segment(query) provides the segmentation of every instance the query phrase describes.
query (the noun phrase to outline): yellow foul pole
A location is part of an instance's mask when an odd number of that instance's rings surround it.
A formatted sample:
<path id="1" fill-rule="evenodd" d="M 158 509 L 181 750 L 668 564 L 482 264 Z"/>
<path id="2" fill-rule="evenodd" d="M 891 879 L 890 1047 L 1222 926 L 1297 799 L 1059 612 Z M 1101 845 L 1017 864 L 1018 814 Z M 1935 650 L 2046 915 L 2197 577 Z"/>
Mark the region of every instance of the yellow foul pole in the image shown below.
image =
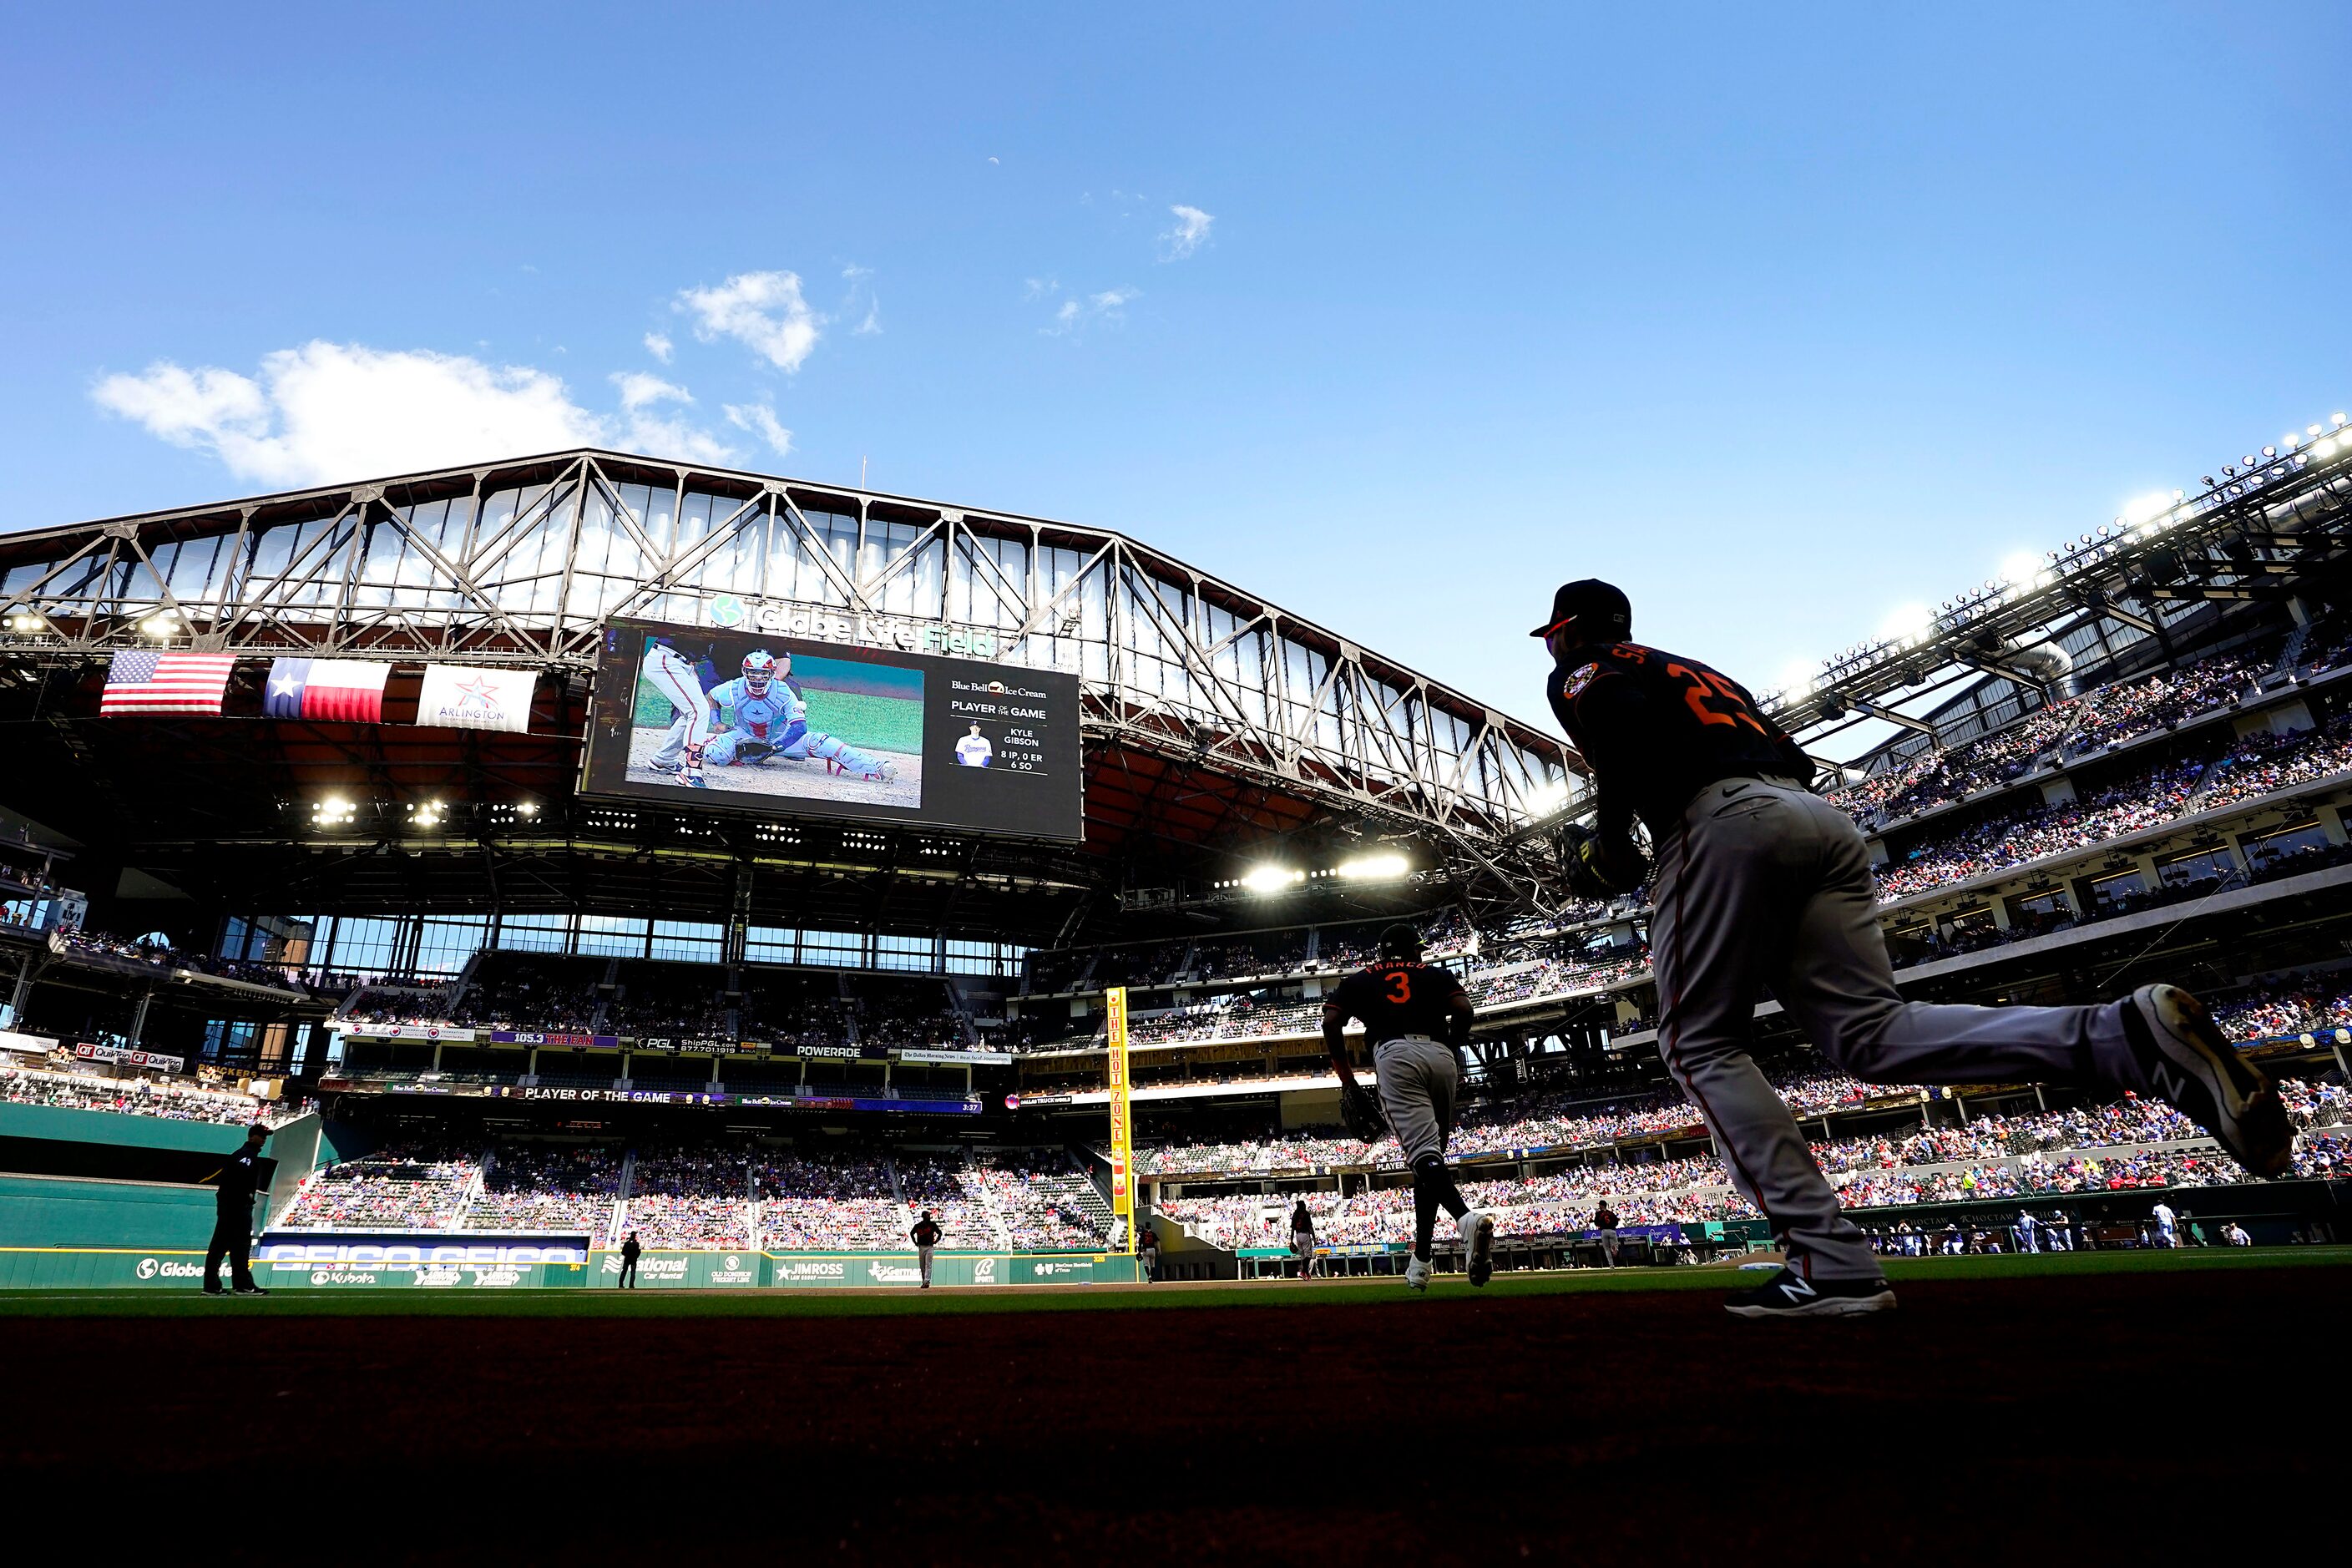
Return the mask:
<path id="1" fill-rule="evenodd" d="M 1129 1067 L 1128 1000 L 1125 987 L 1109 987 L 1105 994 L 1108 1013 L 1108 1062 L 1111 1143 L 1111 1199 L 1114 1214 L 1125 1219 L 1125 1249 L 1130 1257 L 1137 1251 L 1131 1142 L 1131 1119 Z"/>

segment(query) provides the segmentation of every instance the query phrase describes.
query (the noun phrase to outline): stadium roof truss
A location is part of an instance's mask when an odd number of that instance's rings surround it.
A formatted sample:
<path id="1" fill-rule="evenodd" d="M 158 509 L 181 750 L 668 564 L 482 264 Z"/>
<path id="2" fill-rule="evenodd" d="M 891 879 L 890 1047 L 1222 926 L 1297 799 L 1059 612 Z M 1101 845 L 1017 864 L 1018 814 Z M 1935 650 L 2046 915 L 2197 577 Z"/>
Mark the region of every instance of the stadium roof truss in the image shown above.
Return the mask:
<path id="1" fill-rule="evenodd" d="M 2352 579 L 2352 433 L 2341 427 L 2323 437 L 2315 426 L 2310 444 L 2230 466 L 2195 495 L 2176 491 L 2170 504 L 2134 521 L 2120 519 L 2044 557 L 2044 565 L 2027 581 L 1993 580 L 1942 602 L 1915 633 L 1872 640 L 1826 661 L 1806 688 L 1765 697 L 1765 706 L 1810 748 L 1851 724 L 1871 720 L 1932 732 L 1934 727 L 1897 706 L 1955 682 L 1988 676 L 2031 686 L 2042 678 L 2014 655 L 2098 618 L 2160 638 L 2197 606 L 2340 595 Z"/>
<path id="2" fill-rule="evenodd" d="M 1549 910 L 1561 898 L 1545 856 L 1518 842 L 1519 830 L 1555 809 L 1579 761 L 1561 741 L 1116 531 L 593 450 L 582 450 L 0 536 L 0 649 L 50 661 L 91 663 L 121 648 L 178 646 L 262 657 L 286 654 L 526 665 L 583 679 L 593 668 L 602 626 L 615 616 L 716 625 L 712 606 L 777 634 L 972 655 L 1079 675 L 1089 748 L 1118 751 L 1121 767 L 1090 769 L 1090 790 L 1119 778 L 1134 784 L 1133 826 L 1164 830 L 1190 782 L 1208 776 L 1416 836 L 1444 855 L 1480 902 Z M 1199 841 L 1234 812 L 1230 786 L 1186 835 Z"/>

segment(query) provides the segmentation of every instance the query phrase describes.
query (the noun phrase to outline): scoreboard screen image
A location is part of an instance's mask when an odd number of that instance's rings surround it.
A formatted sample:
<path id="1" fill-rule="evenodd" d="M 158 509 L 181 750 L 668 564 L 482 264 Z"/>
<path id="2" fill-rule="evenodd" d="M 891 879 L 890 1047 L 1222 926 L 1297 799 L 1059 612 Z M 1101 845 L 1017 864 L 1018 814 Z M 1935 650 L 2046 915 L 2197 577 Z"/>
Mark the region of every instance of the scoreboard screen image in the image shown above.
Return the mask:
<path id="1" fill-rule="evenodd" d="M 1027 838 L 1077 840 L 1083 837 L 1078 684 L 1076 676 L 961 658 L 860 647 L 770 634 L 617 619 L 604 630 L 581 786 L 583 795 L 781 816 L 825 816 L 932 824 Z"/>

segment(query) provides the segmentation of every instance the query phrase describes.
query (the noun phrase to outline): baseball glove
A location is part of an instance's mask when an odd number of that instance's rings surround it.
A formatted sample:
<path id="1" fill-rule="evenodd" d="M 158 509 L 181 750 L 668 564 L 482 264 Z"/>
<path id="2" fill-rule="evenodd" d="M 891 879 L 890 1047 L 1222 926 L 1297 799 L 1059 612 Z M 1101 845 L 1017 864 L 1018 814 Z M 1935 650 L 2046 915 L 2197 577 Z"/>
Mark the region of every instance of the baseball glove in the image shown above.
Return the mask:
<path id="1" fill-rule="evenodd" d="M 1571 889 L 1583 898 L 1604 900 L 1638 890 L 1646 879 L 1650 869 L 1647 858 L 1631 838 L 1613 844 L 1583 824 L 1570 823 L 1562 827 L 1561 847 L 1564 870 Z"/>
<path id="2" fill-rule="evenodd" d="M 1386 1134 L 1387 1129 L 1374 1094 L 1360 1082 L 1349 1082 L 1341 1089 L 1340 1107 L 1343 1120 L 1351 1136 L 1365 1142 L 1374 1142 Z"/>

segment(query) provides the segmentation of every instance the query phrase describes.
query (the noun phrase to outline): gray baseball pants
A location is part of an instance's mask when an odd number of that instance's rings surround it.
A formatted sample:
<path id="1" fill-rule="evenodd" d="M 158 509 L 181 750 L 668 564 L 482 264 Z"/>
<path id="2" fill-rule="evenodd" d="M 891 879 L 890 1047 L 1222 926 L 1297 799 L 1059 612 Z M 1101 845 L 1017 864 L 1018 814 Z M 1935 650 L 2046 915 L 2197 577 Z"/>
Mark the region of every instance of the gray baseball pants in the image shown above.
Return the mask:
<path id="1" fill-rule="evenodd" d="M 1876 891 L 1864 838 L 1845 813 L 1786 780 L 1723 779 L 1701 791 L 1657 847 L 1650 942 L 1661 1006 L 1660 1053 L 1714 1133 L 1734 1185 L 1759 1208 L 1786 1248 L 1790 1267 L 1811 1278 L 1875 1279 L 1882 1271 L 1858 1228 L 1844 1218 L 1791 1113 L 1752 1059 L 1749 1048 L 1758 984 L 1768 984 L 1793 1021 L 1831 1062 L 1863 1081 L 1895 1083 L 2050 1082 L 2147 1090 L 2126 1045 L 2121 1005 L 1998 1008 L 1905 1002 L 1896 989 L 1876 914 Z"/>
<path id="2" fill-rule="evenodd" d="M 1460 1070 L 1458 1059 L 1449 1047 L 1423 1037 L 1402 1037 L 1379 1044 L 1374 1052 L 1375 1075 L 1382 1107 L 1408 1167 L 1425 1152 L 1443 1158 L 1452 1126 Z"/>

